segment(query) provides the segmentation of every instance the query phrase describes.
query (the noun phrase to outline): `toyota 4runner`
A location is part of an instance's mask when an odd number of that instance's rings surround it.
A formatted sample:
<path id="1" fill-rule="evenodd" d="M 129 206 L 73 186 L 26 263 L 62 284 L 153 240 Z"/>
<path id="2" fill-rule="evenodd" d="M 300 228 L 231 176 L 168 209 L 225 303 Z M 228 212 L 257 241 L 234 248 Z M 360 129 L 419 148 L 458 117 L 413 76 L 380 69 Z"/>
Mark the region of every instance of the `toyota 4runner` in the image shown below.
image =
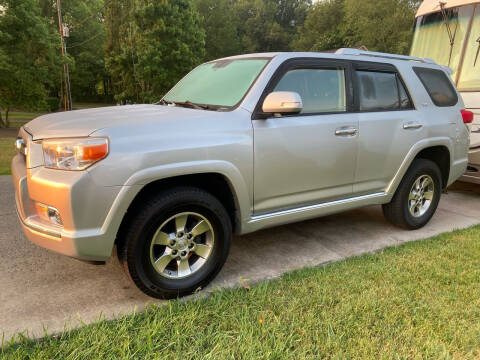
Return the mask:
<path id="1" fill-rule="evenodd" d="M 207 285 L 221 269 L 228 255 L 232 234 L 244 234 L 268 227 L 313 218 L 367 205 L 380 204 L 389 222 L 407 229 L 416 229 L 425 225 L 435 213 L 442 191 L 466 171 L 469 143 L 468 125 L 474 114 L 464 110 L 464 104 L 448 75 L 450 70 L 426 59 L 341 48 L 336 54 L 306 53 L 271 53 L 237 56 L 209 62 L 199 66 L 189 73 L 156 104 L 123 106 L 51 114 L 39 117 L 21 128 L 16 142 L 17 154 L 12 161 L 17 211 L 26 236 L 38 245 L 69 256 L 89 261 L 106 261 L 115 245 L 120 260 L 129 276 L 142 291 L 153 297 L 170 298 L 188 294 Z"/>

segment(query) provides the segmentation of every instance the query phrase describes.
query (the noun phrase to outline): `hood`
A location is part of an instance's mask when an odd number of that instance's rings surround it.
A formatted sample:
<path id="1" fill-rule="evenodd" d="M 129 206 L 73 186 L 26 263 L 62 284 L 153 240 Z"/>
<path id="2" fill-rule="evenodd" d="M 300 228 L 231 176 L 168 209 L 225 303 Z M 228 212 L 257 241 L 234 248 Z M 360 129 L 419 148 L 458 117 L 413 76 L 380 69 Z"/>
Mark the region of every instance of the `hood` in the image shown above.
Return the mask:
<path id="1" fill-rule="evenodd" d="M 134 125 L 138 126 L 147 122 L 159 122 L 174 118 L 177 120 L 184 118 L 192 118 L 205 116 L 205 113 L 209 111 L 170 106 L 150 105 L 129 105 L 127 106 L 118 106 L 54 113 L 41 116 L 27 123 L 24 127 L 33 137 L 34 140 L 50 138 L 75 137 L 81 137 L 88 136 L 99 130 L 120 125 Z"/>

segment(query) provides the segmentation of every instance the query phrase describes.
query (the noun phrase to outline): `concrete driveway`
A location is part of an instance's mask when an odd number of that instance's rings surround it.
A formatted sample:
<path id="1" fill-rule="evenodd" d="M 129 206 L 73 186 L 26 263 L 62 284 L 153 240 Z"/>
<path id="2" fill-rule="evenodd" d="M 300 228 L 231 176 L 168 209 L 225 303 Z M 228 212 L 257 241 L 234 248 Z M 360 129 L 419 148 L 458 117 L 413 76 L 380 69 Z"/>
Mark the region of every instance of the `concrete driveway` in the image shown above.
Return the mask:
<path id="1" fill-rule="evenodd" d="M 28 242 L 20 229 L 14 207 L 13 187 L 9 176 L 0 176 L 0 300 L 0 338 L 3 331 L 6 340 L 18 332 L 33 337 L 42 336 L 44 327 L 50 334 L 62 331 L 65 325 L 69 328 L 96 321 L 101 316 L 108 318 L 143 309 L 147 304 L 160 303 L 144 295 L 126 278 L 114 256 L 105 266 L 95 266 L 46 251 Z M 408 241 L 429 237 L 443 232 L 467 227 L 480 223 L 480 186 L 457 183 L 442 199 L 438 211 L 427 227 L 413 232 L 397 229 L 384 220 L 379 205 L 304 222 L 270 229 L 234 239 L 232 250 L 226 265 L 209 289 L 246 283 L 251 283 L 276 277 L 287 271 L 306 266 L 313 266 L 376 250 Z"/>

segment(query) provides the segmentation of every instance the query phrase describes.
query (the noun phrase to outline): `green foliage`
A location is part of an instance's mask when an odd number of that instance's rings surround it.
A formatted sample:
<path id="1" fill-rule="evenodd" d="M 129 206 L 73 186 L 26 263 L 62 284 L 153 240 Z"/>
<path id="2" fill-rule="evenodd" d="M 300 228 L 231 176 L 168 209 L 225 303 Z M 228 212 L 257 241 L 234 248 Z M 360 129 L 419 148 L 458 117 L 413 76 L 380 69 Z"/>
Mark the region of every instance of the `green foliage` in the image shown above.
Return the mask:
<path id="1" fill-rule="evenodd" d="M 242 47 L 237 34 L 239 23 L 234 11 L 231 0 L 195 0 L 195 4 L 200 16 L 201 25 L 205 31 L 205 59 L 206 61 L 234 55 L 242 53 Z"/>
<path id="2" fill-rule="evenodd" d="M 416 3 L 409 0 L 345 0 L 345 15 L 343 23 L 343 27 L 344 41 L 346 46 L 358 46 L 363 45 L 372 51 L 389 52 L 403 54 L 407 54 L 410 47 L 416 7 Z"/>
<path id="3" fill-rule="evenodd" d="M 151 102 L 157 100 L 194 66 L 202 62 L 204 55 L 204 32 L 200 25 L 200 19 L 191 0 L 131 0 L 123 1 L 111 1 L 107 11 L 107 67 L 110 72 L 116 92 L 116 98 L 120 100 L 128 100 L 136 102 Z"/>
<path id="4" fill-rule="evenodd" d="M 108 82 L 108 77 L 106 72 L 104 60 L 105 56 L 105 51 L 104 46 L 106 38 L 106 33 L 105 26 L 103 22 L 104 14 L 104 0 L 62 0 L 63 21 L 69 25 L 70 31 L 70 37 L 66 39 L 67 51 L 73 60 L 70 73 L 72 96 L 75 99 L 97 99 L 99 95 L 97 89 L 98 82 Z M 108 85 L 106 91 L 104 95 L 108 95 Z"/>
<path id="5" fill-rule="evenodd" d="M 0 17 L 0 107 L 6 111 L 6 118 L 4 126 L 8 126 L 8 111 L 14 107 L 32 110 L 45 108 L 45 101 L 50 87 L 53 87 L 58 75 L 59 60 L 57 54 L 58 44 L 41 13 L 37 0 L 0 0 L 0 5 L 6 9 L 4 15 Z"/>
<path id="6" fill-rule="evenodd" d="M 297 35 L 292 43 L 292 48 L 296 50 L 313 51 L 331 50 L 342 47 L 355 47 L 364 46 L 373 51 L 407 54 L 410 46 L 412 35 L 412 28 L 416 10 L 420 1 L 402 0 L 324 0 L 315 4 L 308 14 L 304 26 L 299 28 Z"/>
<path id="7" fill-rule="evenodd" d="M 70 27 L 70 37 L 66 39 L 68 57 L 61 61 L 56 0 L 0 0 L 6 11 L 5 16 L 0 16 L 0 105 L 4 110 L 13 107 L 31 109 L 45 107 L 45 97 L 58 97 L 61 92 L 62 61 L 69 62 L 72 93 L 75 101 L 107 101 L 114 96 L 118 100 L 134 102 L 151 102 L 156 100 L 193 67 L 201 62 L 242 53 L 281 51 L 317 51 L 332 50 L 340 47 L 365 45 L 370 50 L 405 53 L 409 50 L 415 10 L 421 0 L 330 0 L 314 1 L 310 0 L 62 0 L 63 21 Z M 52 99 L 48 108 L 54 108 Z"/>
<path id="8" fill-rule="evenodd" d="M 234 10 L 239 22 L 238 32 L 243 50 L 246 53 L 278 51 L 288 51 L 291 37 L 290 33 L 280 25 L 277 19 L 280 10 L 277 2 L 272 0 L 239 0 L 235 3 Z"/>
<path id="9" fill-rule="evenodd" d="M 344 0 L 324 0 L 326 1 L 317 2 L 309 11 L 303 26 L 299 27 L 297 35 L 291 45 L 294 50 L 299 51 L 321 51 L 337 49 L 344 46 L 344 40 L 342 36 L 342 32 L 340 27 L 343 22 L 344 16 L 344 7 L 343 9 Z"/>
<path id="10" fill-rule="evenodd" d="M 136 77 L 141 89 L 140 98 L 149 102 L 156 101 L 167 91 L 187 72 L 202 62 L 204 56 L 205 34 L 199 23 L 199 16 L 190 0 L 139 0 L 135 15 L 135 22 L 137 27 L 138 45 L 136 52 L 138 61 L 136 65 Z"/>

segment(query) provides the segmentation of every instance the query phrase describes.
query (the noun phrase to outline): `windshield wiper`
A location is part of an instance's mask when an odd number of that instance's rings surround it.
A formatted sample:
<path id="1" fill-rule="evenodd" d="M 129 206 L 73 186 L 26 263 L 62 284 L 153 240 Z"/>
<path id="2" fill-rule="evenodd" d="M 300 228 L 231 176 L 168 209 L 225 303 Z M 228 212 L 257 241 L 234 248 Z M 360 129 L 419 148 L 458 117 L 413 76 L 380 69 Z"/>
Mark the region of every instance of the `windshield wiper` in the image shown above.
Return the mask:
<path id="1" fill-rule="evenodd" d="M 229 108 L 227 107 L 220 106 L 214 105 L 202 104 L 198 103 L 194 103 L 188 100 L 184 101 L 185 102 L 175 101 L 170 101 L 163 99 L 160 100 L 160 101 L 155 104 L 158 105 L 172 105 L 191 108 L 195 109 L 204 110 L 212 110 L 219 111 L 224 110 Z"/>
<path id="2" fill-rule="evenodd" d="M 187 100 L 183 102 L 173 102 L 176 106 L 180 106 L 189 107 L 195 109 L 205 110 L 209 109 L 209 106 L 207 105 L 194 103 L 188 100 Z"/>
<path id="3" fill-rule="evenodd" d="M 477 50 L 474 62 L 474 65 L 473 66 L 475 67 L 477 62 L 480 51 L 480 37 L 475 41 L 478 43 Z"/>
<path id="4" fill-rule="evenodd" d="M 166 99 L 161 99 L 161 100 L 154 104 L 157 105 L 174 105 L 174 103 L 170 101 L 164 100 Z"/>
<path id="5" fill-rule="evenodd" d="M 166 105 L 173 105 L 178 106 L 185 107 L 202 110 L 206 110 L 213 109 L 210 105 L 194 103 L 188 100 L 184 101 L 185 102 L 175 101 L 170 101 L 163 99 L 158 102 L 155 104 Z"/>
<path id="6" fill-rule="evenodd" d="M 453 33 L 451 29 L 448 20 L 448 16 L 445 8 L 446 2 L 439 1 L 440 8 L 444 23 L 446 27 L 447 32 L 450 42 L 450 52 L 449 57 L 448 66 L 450 66 L 453 50 L 455 42 L 456 33 L 458 28 L 458 19 Z"/>

